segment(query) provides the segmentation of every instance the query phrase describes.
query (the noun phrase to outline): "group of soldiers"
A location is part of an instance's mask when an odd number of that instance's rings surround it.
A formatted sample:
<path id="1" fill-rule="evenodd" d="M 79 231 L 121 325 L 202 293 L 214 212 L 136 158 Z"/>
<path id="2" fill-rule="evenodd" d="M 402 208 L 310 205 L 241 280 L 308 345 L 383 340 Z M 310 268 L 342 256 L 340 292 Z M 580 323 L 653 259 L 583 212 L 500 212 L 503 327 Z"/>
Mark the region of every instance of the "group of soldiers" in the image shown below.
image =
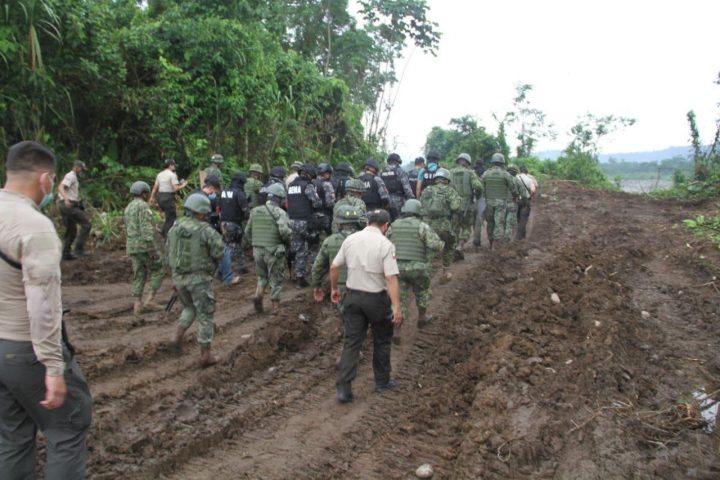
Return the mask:
<path id="1" fill-rule="evenodd" d="M 459 154 L 452 170 L 442 167 L 439 154 L 430 152 L 426 166 L 423 158 L 416 160 L 414 170 L 405 172 L 399 154 L 390 154 L 383 169 L 373 158 L 365 162 L 356 177 L 350 164 L 341 162 L 334 168 L 328 164 L 292 163 L 289 176 L 283 166 L 271 167 L 267 181 L 262 181 L 263 169 L 259 164 L 250 165 L 247 177 L 243 172 L 234 172 L 229 185 L 223 187 L 223 156 L 211 156 L 211 165 L 199 174 L 203 186 L 184 200 L 185 215 L 178 220 L 168 203 L 175 204 L 175 194 L 188 184 L 175 176 L 175 161 L 167 160 L 152 189 L 146 182 L 135 182 L 130 189 L 133 199 L 126 209 L 127 251 L 133 266 L 134 314 L 161 308 L 155 299 L 167 266 L 171 271 L 176 292 L 183 308 L 173 340 L 179 349 L 185 331 L 196 319 L 203 366 L 216 363 L 210 352 L 213 330 L 214 301 L 212 282 L 216 276 L 230 286 L 240 279 L 232 274 L 233 263 L 244 273 L 244 247 L 251 246 L 257 282 L 253 302 L 256 313 L 265 312 L 264 301 L 269 286 L 270 312 L 278 312 L 286 271 L 290 270 L 297 288 L 313 287 L 313 296 L 319 302 L 325 298 L 329 267 L 345 238 L 365 227 L 367 212 L 382 209 L 388 211 L 392 223 L 386 236 L 395 244 L 400 276 L 402 309 L 407 313 L 410 294 L 414 292 L 421 325 L 431 320 L 427 313 L 430 296 L 430 281 L 433 258 L 440 251 L 442 259 L 442 283 L 451 280 L 450 264 L 463 258 L 464 247 L 471 237 L 483 202 L 490 249 L 499 241 L 510 240 L 517 224 L 517 238 L 524 238 L 531 200 L 537 188 L 536 180 L 514 167 L 504 168 L 505 160 L 502 154 L 493 155 L 490 168 L 479 177 L 468 154 Z M 165 252 L 155 241 L 151 207 L 155 202 L 167 213 L 162 235 L 167 237 Z M 151 291 L 142 302 L 142 292 L 149 277 Z M 343 292 L 346 273 L 341 273 L 339 284 Z M 474 244 L 480 247 L 480 235 L 476 230 Z"/>

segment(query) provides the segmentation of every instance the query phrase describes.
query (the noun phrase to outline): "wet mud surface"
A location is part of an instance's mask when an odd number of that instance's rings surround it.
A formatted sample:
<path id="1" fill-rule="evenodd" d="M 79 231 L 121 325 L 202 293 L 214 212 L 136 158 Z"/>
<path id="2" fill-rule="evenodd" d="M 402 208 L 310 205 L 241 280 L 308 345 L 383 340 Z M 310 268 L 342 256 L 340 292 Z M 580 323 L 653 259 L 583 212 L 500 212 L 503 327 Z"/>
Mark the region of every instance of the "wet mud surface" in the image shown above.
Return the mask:
<path id="1" fill-rule="evenodd" d="M 706 419 L 697 391 L 717 399 L 720 382 L 718 250 L 673 225 L 711 206 L 652 200 L 620 193 L 586 191 L 562 182 L 547 188 L 534 206 L 530 240 L 495 250 L 467 251 L 465 260 L 453 266 L 454 278 L 444 286 L 433 280 L 432 324 L 418 330 L 414 308 L 402 331 L 402 345 L 393 347 L 393 371 L 401 387 L 385 394 L 374 394 L 370 347 L 354 384 L 355 402 L 344 406 L 334 400 L 334 368 L 340 349 L 340 325 L 336 309 L 328 303 L 314 304 L 310 290 L 297 290 L 288 282 L 279 316 L 252 312 L 253 274 L 243 276 L 239 287 L 217 288 L 216 337 L 213 348 L 221 360 L 217 366 L 203 370 L 198 367 L 199 352 L 192 328 L 179 355 L 168 347 L 179 305 L 169 315 L 159 311 L 134 320 L 131 311 L 129 262 L 121 250 L 64 265 L 64 303 L 73 310 L 66 319 L 94 397 L 94 418 L 89 440 L 88 478 L 234 479 L 239 478 L 412 478 L 418 465 L 430 462 L 437 478 L 497 479 L 506 478 L 719 478 L 718 441 Z M 170 297 L 170 283 L 167 279 L 160 298 Z"/>

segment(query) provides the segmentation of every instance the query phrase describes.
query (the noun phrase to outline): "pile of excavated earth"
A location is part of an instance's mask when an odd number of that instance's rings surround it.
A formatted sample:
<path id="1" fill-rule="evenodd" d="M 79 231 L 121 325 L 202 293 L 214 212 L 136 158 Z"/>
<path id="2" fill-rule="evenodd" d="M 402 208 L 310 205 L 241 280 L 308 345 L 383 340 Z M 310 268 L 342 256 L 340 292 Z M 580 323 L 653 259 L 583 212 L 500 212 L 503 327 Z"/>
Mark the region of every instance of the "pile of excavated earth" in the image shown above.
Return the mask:
<path id="1" fill-rule="evenodd" d="M 403 344 L 393 347 L 393 369 L 401 387 L 382 394 L 373 393 L 370 341 L 354 387 L 356 401 L 345 406 L 335 402 L 335 363 L 341 348 L 340 323 L 335 306 L 313 303 L 310 290 L 296 290 L 288 281 L 280 315 L 253 313 L 254 275 L 245 275 L 239 287 L 217 288 L 216 336 L 213 348 L 221 363 L 203 371 L 197 365 L 199 349 L 191 333 L 178 356 L 168 345 L 180 308 L 133 318 L 129 290 L 130 265 L 122 250 L 107 252 L 64 266 L 64 304 L 72 310 L 66 319 L 94 397 L 93 423 L 89 437 L 89 479 L 137 478 L 209 479 L 266 478 L 415 478 L 417 467 L 429 463 L 436 478 L 555 478 L 578 479 L 621 478 L 720 478 L 715 416 L 720 386 L 720 284 L 717 280 L 720 257 L 715 247 L 675 227 L 683 219 L 713 207 L 708 203 L 692 204 L 614 193 L 584 190 L 567 182 L 548 185 L 533 206 L 529 240 L 495 250 L 467 251 L 465 260 L 453 266 L 454 278 L 446 284 L 433 281 L 432 324 L 418 330 L 415 310 L 402 329 Z M 170 298 L 169 280 L 160 292 Z"/>

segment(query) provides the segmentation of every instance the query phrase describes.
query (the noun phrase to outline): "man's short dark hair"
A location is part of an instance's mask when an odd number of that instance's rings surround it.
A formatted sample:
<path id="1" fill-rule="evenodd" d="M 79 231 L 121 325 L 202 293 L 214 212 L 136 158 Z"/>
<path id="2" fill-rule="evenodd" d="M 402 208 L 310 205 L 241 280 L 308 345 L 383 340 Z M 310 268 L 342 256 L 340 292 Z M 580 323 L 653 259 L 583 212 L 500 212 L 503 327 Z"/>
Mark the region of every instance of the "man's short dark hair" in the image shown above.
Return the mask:
<path id="1" fill-rule="evenodd" d="M 56 159 L 53 153 L 40 143 L 32 141 L 22 141 L 10 147 L 7 154 L 6 161 L 6 170 L 10 172 L 33 171 L 40 169 L 54 171 L 56 168 Z"/>
<path id="2" fill-rule="evenodd" d="M 417 165 L 424 164 L 425 162 L 425 158 L 421 156 L 422 157 L 419 157 L 415 158 L 414 162 L 416 166 Z"/>
<path id="3" fill-rule="evenodd" d="M 521 166 L 520 168 L 520 172 L 522 173 L 526 173 L 527 174 L 528 172 L 528 168 L 525 166 Z"/>
<path id="4" fill-rule="evenodd" d="M 390 215 L 386 210 L 382 209 L 378 209 L 367 212 L 367 218 L 368 224 L 383 225 L 390 223 Z"/>
<path id="5" fill-rule="evenodd" d="M 215 175 L 210 175 L 205 179 L 204 186 L 211 186 L 215 188 L 218 192 L 221 188 L 220 179 Z"/>

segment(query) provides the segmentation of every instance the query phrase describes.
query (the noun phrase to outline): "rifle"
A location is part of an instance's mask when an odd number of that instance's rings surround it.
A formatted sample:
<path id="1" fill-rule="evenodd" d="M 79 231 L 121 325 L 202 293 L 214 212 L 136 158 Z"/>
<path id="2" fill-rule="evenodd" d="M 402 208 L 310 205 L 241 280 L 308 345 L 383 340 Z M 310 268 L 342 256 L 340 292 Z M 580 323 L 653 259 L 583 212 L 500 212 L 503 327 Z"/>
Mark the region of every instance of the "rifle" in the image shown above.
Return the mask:
<path id="1" fill-rule="evenodd" d="M 173 293 L 170 298 L 165 308 L 165 313 L 169 313 L 176 302 L 178 298 L 177 289 L 173 287 Z"/>

